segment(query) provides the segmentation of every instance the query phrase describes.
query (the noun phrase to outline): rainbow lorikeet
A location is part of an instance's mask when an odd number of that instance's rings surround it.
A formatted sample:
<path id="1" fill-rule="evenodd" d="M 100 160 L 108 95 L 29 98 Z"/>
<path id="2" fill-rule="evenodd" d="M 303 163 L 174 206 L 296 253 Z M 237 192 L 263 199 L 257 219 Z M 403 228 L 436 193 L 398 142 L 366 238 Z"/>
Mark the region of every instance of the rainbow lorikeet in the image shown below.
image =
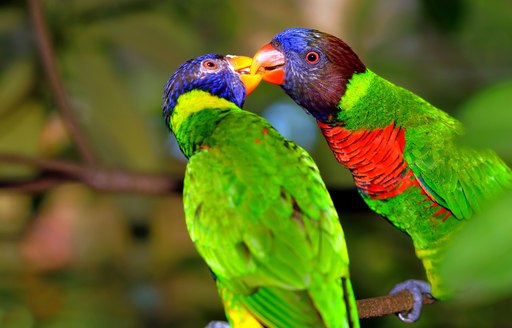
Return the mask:
<path id="1" fill-rule="evenodd" d="M 331 199 L 314 162 L 304 149 L 282 137 L 267 121 L 253 113 L 241 110 L 246 96 L 261 80 L 260 75 L 247 75 L 252 58 L 210 54 L 184 62 L 170 78 L 164 88 L 163 111 L 165 121 L 175 135 L 182 153 L 189 159 L 186 169 L 183 196 L 187 228 L 193 243 L 213 273 L 231 327 L 359 327 L 356 305 L 349 277 L 348 256 L 343 232 Z"/>
<path id="2" fill-rule="evenodd" d="M 444 284 L 438 273 L 438 265 L 442 258 L 442 251 L 454 233 L 461 228 L 466 220 L 486 202 L 511 185 L 512 172 L 494 152 L 464 148 L 456 144 L 455 138 L 463 132 L 460 122 L 411 92 L 393 84 L 368 69 L 349 46 L 337 37 L 313 29 L 291 28 L 278 34 L 254 56 L 251 72 L 261 74 L 264 81 L 280 85 L 293 100 L 316 118 L 318 124 L 337 160 L 350 170 L 360 194 L 371 209 L 388 219 L 395 226 L 411 236 L 417 255 L 422 261 L 432 288 L 423 282 L 415 280 L 408 281 L 392 293 L 405 288 L 413 292 L 416 303 L 413 312 L 400 316 L 405 322 L 418 319 L 421 308 L 421 292 L 430 293 L 436 298 L 445 300 L 453 291 Z"/>

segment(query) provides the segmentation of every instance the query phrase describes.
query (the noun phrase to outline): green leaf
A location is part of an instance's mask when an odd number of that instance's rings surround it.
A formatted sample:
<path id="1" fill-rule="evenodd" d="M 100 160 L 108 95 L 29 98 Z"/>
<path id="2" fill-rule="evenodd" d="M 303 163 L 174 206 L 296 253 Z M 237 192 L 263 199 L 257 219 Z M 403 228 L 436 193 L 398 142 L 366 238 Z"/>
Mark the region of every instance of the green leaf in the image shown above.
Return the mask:
<path id="1" fill-rule="evenodd" d="M 28 95 L 30 93 L 35 82 L 35 70 L 33 61 L 27 58 L 19 58 L 10 63 L 0 77 L 0 120 L 4 115 L 8 115 L 8 110 L 15 110 L 13 107 L 18 103 L 22 102 Z"/>
<path id="2" fill-rule="evenodd" d="M 182 27 L 175 24 L 167 17 L 158 13 L 152 13 L 140 12 L 127 15 L 106 21 L 99 22 L 89 27 L 88 33 L 94 33 L 108 45 L 109 53 L 112 57 L 113 69 L 122 77 L 121 82 L 125 87 L 129 88 L 138 109 L 150 115 L 161 123 L 161 99 L 163 86 L 170 75 L 178 65 L 187 60 L 205 52 L 201 43 Z"/>
<path id="3" fill-rule="evenodd" d="M 1 11 L 0 12 L 0 34 L 3 34 L 18 26 L 19 26 L 20 22 L 22 22 L 23 16 L 23 11 L 17 8 L 9 8 L 3 7 Z"/>
<path id="4" fill-rule="evenodd" d="M 102 163 L 107 165 L 147 171 L 158 170 L 159 162 L 157 155 L 161 149 L 155 149 L 152 136 L 151 127 L 135 107 L 132 96 L 127 89 L 122 87 L 121 76 L 115 74 L 109 59 L 98 51 L 93 51 L 82 50 L 66 53 L 65 60 L 67 69 L 68 81 L 73 99 L 75 114 L 78 118 L 85 133 L 95 152 L 99 157 Z"/>
<path id="5" fill-rule="evenodd" d="M 483 148 L 492 148 L 510 164 L 512 161 L 512 148 L 509 141 L 512 140 L 512 112 L 510 109 L 512 102 L 512 79 L 492 86 L 482 90 L 466 101 L 459 110 L 459 118 L 464 124 L 466 133 L 463 141 L 474 147 Z"/>
<path id="6" fill-rule="evenodd" d="M 32 101 L 28 101 L 10 112 L 9 115 L 3 115 L 0 121 L 0 154 L 8 153 L 13 154 L 36 156 L 39 143 L 39 137 L 44 125 L 45 115 L 43 106 L 39 103 Z M 25 177 L 33 173 L 33 169 L 22 166 L 0 164 L 0 176 L 7 176 L 10 178 Z"/>
<path id="7" fill-rule="evenodd" d="M 139 12 L 95 24 L 89 28 L 103 36 L 108 43 L 142 56 L 145 60 L 161 67 L 166 67 L 173 70 L 169 65 L 182 63 L 181 62 L 197 56 L 205 51 L 195 36 L 182 27 L 173 23 L 167 16 L 156 13 Z"/>
<path id="8" fill-rule="evenodd" d="M 512 192 L 509 191 L 498 200 L 467 222 L 464 228 L 453 240 L 445 254 L 445 261 L 441 268 L 441 272 L 448 285 L 452 286 L 457 291 L 454 296 L 459 299 L 481 303 L 498 299 L 512 294 L 512 239 L 511 235 L 512 229 Z"/>

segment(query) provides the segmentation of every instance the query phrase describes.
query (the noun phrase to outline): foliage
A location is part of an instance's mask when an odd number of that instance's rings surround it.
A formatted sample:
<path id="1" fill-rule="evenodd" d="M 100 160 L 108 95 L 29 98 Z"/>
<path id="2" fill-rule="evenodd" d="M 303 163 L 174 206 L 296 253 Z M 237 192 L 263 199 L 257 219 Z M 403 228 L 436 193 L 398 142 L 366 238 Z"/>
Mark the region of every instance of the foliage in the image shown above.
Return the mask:
<path id="1" fill-rule="evenodd" d="M 224 316 L 208 271 L 193 249 L 185 228 L 181 200 L 177 195 L 155 196 L 98 192 L 76 184 L 66 184 L 35 195 L 6 191 L 0 192 L 0 327 L 67 327 L 76 325 L 102 327 L 197 327 Z M 184 163 L 174 158 L 168 148 L 168 132 L 161 119 L 160 103 L 163 85 L 172 71 L 183 61 L 207 52 L 251 54 L 279 30 L 293 26 L 309 26 L 315 21 L 304 8 L 318 7 L 316 13 L 332 13 L 329 1 L 303 0 L 241 2 L 232 0 L 194 1 L 118 0 L 46 0 L 41 2 L 55 48 L 56 60 L 78 124 L 97 160 L 97 165 L 155 173 L 182 174 Z M 349 1 L 346 10 L 330 14 L 338 19 L 320 27 L 345 38 L 375 72 L 415 92 L 464 121 L 467 133 L 464 142 L 484 148 L 494 148 L 511 164 L 510 131 L 510 112 L 512 40 L 510 36 L 512 7 L 505 1 L 467 0 L 446 4 L 442 1 L 363 1 Z M 80 155 L 66 130 L 40 63 L 25 1 L 8 1 L 0 3 L 0 154 L 12 153 L 80 162 Z M 416 327 L 443 326 L 506 326 L 512 301 L 510 297 L 510 266 L 499 258 L 499 251 L 511 245 L 506 238 L 511 200 L 501 200 L 465 229 L 447 256 L 446 275 L 463 285 L 476 279 L 484 283 L 470 297 L 478 301 L 471 304 L 454 301 L 427 307 Z M 351 200 L 334 197 L 348 241 L 354 287 L 360 298 L 383 295 L 399 280 L 422 277 L 421 266 L 414 256 L 409 239 L 372 214 L 356 211 Z M 348 173 L 341 170 L 322 139 L 311 150 L 328 185 L 345 188 L 354 186 Z M 278 102 L 290 102 L 278 88 L 263 85 L 246 101 L 246 107 L 261 112 Z M 0 181 L 37 178 L 39 170 L 0 162 Z M 395 317 L 363 321 L 363 326 L 393 327 L 402 325 Z M 478 249 L 472 253 L 473 240 L 479 238 Z M 476 269 L 486 266 L 488 272 Z"/>
<path id="2" fill-rule="evenodd" d="M 447 282 L 455 288 L 462 291 L 456 297 L 468 303 L 486 303 L 509 296 L 512 291 L 512 244 L 510 240 L 510 231 L 512 231 L 512 192 L 510 192 L 497 201 L 473 218 L 456 237 L 445 254 L 444 271 Z"/>

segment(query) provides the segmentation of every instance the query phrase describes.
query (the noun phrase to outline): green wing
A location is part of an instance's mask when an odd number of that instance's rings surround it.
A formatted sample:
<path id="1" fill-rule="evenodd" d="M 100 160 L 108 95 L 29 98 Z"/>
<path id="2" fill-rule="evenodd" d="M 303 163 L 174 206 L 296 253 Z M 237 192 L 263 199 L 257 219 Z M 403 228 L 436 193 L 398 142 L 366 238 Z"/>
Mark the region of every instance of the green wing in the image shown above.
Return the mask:
<path id="1" fill-rule="evenodd" d="M 455 143 L 455 138 L 463 132 L 461 123 L 415 94 L 384 79 L 368 70 L 364 73 L 354 75 L 339 105 L 345 109 L 339 113 L 339 119 L 345 122 L 346 128 L 353 130 L 382 128 L 394 123 L 404 129 L 406 142 L 404 153 L 405 160 L 420 182 L 423 189 L 441 205 L 447 208 L 459 219 L 467 218 L 484 203 L 502 190 L 511 186 L 512 176 L 511 170 L 493 152 L 465 149 Z"/>
<path id="2" fill-rule="evenodd" d="M 505 189 L 512 187 L 512 173 L 509 167 L 492 151 L 483 151 L 465 148 L 456 144 L 455 138 L 460 132 L 460 123 L 443 112 L 425 102 L 417 102 L 425 108 L 417 112 L 427 114 L 423 121 L 428 123 L 406 129 L 406 138 L 407 142 L 404 157 L 426 192 L 435 198 L 438 203 L 447 208 L 459 219 L 467 219 L 487 201 L 495 197 Z"/>
<path id="3" fill-rule="evenodd" d="M 185 181 L 184 198 L 187 224 L 191 237 L 200 253 L 216 275 L 218 285 L 233 296 L 224 298 L 242 305 L 267 327 L 351 327 L 358 326 L 356 309 L 348 274 L 348 258 L 343 233 L 334 207 L 316 166 L 311 158 L 303 149 L 286 140 L 263 119 L 251 113 L 243 111 L 228 111 L 209 138 L 203 140 L 203 150 L 193 156 L 188 164 Z M 201 115 L 197 114 L 187 123 L 197 125 Z M 224 302 L 227 310 L 235 305 Z"/>

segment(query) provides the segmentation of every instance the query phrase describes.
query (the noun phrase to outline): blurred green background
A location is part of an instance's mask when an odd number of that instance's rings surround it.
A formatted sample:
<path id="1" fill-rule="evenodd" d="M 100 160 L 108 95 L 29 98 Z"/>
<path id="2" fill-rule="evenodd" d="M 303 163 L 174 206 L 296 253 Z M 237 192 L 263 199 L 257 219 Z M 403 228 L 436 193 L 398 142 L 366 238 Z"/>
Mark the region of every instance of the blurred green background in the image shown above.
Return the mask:
<path id="1" fill-rule="evenodd" d="M 250 55 L 282 29 L 295 26 L 314 27 L 341 37 L 350 44 L 368 66 L 382 76 L 413 91 L 462 120 L 466 126 L 465 144 L 495 150 L 510 164 L 512 160 L 512 2 L 495 0 L 423 0 L 419 1 L 329 0 L 246 1 L 224 0 L 46 0 L 41 2 L 55 49 L 55 56 L 75 117 L 100 166 L 144 172 L 183 175 L 185 163 L 177 153 L 175 143 L 162 122 L 160 105 L 163 85 L 179 63 L 208 52 Z M 203 327 L 208 321 L 225 318 L 211 276 L 191 244 L 185 226 L 180 195 L 172 194 L 158 196 L 94 191 L 82 184 L 63 184 L 41 193 L 24 193 L 0 189 L 0 327 Z M 400 280 L 425 277 L 408 237 L 353 202 L 355 192 L 350 175 L 338 165 L 311 120 L 276 87 L 264 84 L 246 101 L 246 108 L 265 115 L 275 126 L 310 150 L 333 194 L 348 241 L 353 282 L 358 298 L 384 295 Z M 0 155 L 10 153 L 80 162 L 80 156 L 65 129 L 38 58 L 32 26 L 25 1 L 0 1 Z M 508 194 L 468 225 L 449 252 L 446 268 L 447 279 L 469 290 L 453 300 L 428 306 L 414 327 L 511 327 L 512 317 L 512 196 Z M 0 182 L 37 177 L 39 170 L 0 163 Z M 362 321 L 362 327 L 400 327 L 405 325 L 394 316 Z"/>

